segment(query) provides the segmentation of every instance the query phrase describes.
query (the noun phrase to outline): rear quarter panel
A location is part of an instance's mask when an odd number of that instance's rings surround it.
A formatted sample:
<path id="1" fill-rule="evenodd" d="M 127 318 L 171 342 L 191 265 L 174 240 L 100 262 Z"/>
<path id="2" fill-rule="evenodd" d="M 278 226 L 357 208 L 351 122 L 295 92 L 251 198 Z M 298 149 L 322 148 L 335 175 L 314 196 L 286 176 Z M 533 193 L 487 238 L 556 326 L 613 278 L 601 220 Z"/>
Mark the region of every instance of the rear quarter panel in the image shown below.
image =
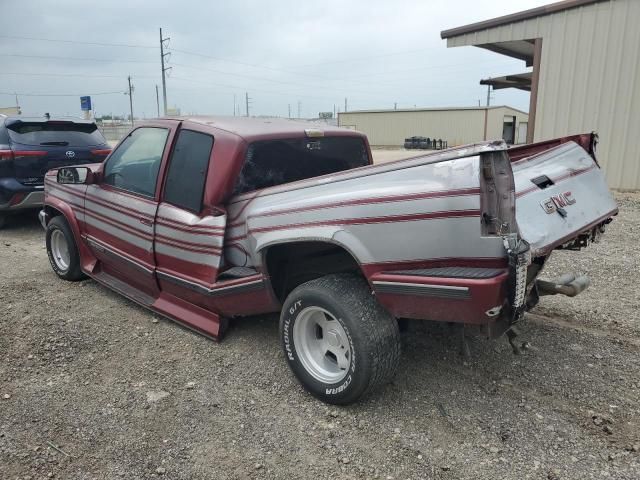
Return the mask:
<path id="1" fill-rule="evenodd" d="M 263 251 L 271 245 L 284 242 L 321 240 L 343 246 L 362 266 L 407 264 L 452 259 L 493 259 L 503 257 L 503 246 L 500 238 L 481 236 L 480 213 L 479 155 L 442 161 L 414 160 L 383 168 L 376 166 L 357 169 L 351 177 L 345 179 L 329 176 L 307 181 L 303 187 L 269 194 L 270 189 L 232 201 L 229 207 L 230 221 L 225 254 L 234 264 L 261 267 Z M 366 268 L 367 274 L 377 269 Z"/>

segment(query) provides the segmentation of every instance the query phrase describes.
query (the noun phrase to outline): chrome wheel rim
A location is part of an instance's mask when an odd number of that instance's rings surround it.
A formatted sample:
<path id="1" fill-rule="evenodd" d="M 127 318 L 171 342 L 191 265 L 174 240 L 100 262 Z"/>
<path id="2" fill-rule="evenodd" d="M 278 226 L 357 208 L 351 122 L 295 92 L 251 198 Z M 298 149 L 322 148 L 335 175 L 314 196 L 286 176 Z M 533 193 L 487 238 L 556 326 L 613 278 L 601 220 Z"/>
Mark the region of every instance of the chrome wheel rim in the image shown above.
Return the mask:
<path id="1" fill-rule="evenodd" d="M 58 268 L 63 271 L 68 269 L 70 262 L 70 254 L 67 240 L 62 231 L 58 230 L 54 230 L 51 234 L 50 243 L 52 256 L 55 263 Z"/>
<path id="2" fill-rule="evenodd" d="M 338 383 L 346 377 L 352 360 L 352 354 L 349 339 L 345 330 L 340 322 L 328 311 L 316 306 L 311 306 L 301 311 L 294 324 L 293 331 L 293 336 L 295 348 L 300 361 L 308 373 L 316 380 L 329 384 Z"/>

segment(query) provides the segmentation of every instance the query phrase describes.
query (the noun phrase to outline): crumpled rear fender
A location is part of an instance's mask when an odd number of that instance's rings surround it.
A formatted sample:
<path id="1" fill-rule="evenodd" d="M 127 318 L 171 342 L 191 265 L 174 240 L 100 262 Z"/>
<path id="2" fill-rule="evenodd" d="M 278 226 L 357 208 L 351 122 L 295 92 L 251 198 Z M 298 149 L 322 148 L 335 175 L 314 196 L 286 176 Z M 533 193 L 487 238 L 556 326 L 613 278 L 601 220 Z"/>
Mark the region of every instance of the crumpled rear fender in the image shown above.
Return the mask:
<path id="1" fill-rule="evenodd" d="M 365 245 L 355 236 L 352 233 L 340 226 L 323 226 L 309 229 L 301 229 L 295 232 L 289 231 L 275 231 L 257 235 L 249 238 L 249 240 L 253 245 L 252 251 L 256 252 L 253 264 L 262 266 L 264 254 L 271 246 L 288 243 L 307 242 L 326 242 L 341 247 L 349 253 L 360 266 L 371 258 L 371 254 Z"/>

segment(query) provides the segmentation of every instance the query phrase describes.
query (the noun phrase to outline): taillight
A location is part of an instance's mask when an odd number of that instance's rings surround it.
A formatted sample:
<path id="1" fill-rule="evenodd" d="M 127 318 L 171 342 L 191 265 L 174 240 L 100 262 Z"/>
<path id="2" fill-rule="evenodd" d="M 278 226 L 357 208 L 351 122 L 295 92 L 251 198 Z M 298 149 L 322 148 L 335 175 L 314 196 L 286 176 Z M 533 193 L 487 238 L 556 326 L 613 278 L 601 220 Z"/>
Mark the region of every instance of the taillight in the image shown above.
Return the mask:
<path id="1" fill-rule="evenodd" d="M 91 150 L 91 152 L 93 155 L 100 156 L 106 156 L 110 154 L 111 153 L 111 149 L 93 149 L 95 150 Z"/>
<path id="2" fill-rule="evenodd" d="M 45 156 L 47 155 L 47 151 L 27 151 L 15 150 L 17 151 L 13 151 L 13 157 L 15 160 L 19 160 L 20 158 L 31 157 L 36 157 Z"/>
<path id="3" fill-rule="evenodd" d="M 0 150 L 0 161 L 5 160 L 9 160 L 13 158 L 13 151 L 11 150 Z"/>
<path id="4" fill-rule="evenodd" d="M 10 207 L 18 204 L 23 201 L 24 197 L 25 199 L 26 194 L 22 192 L 21 192 L 14 194 L 9 203 Z"/>

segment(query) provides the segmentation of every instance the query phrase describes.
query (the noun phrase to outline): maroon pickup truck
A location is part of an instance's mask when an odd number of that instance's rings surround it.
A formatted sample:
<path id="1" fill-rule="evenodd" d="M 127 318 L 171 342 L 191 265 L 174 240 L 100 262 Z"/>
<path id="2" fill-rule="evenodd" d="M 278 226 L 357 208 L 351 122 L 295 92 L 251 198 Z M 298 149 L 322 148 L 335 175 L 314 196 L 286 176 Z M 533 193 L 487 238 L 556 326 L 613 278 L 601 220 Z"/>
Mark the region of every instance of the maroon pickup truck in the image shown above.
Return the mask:
<path id="1" fill-rule="evenodd" d="M 586 277 L 569 275 L 553 283 L 537 279 L 554 248 L 579 249 L 600 236 L 617 210 L 594 156 L 595 136 L 586 134 L 508 150 L 502 141 L 465 146 L 374 166 L 366 136 L 349 130 L 278 120 L 203 117 L 153 120 L 134 128 L 101 164 L 50 170 L 45 180 L 45 206 L 41 213 L 51 267 L 62 279 L 75 280 L 88 276 L 155 312 L 210 337 L 220 339 L 230 318 L 281 311 L 280 337 L 287 362 L 304 387 L 327 403 L 351 403 L 392 377 L 400 357 L 399 318 L 415 318 L 477 326 L 489 336 L 510 335 L 522 316 L 545 294 L 575 295 L 588 286 Z"/>

